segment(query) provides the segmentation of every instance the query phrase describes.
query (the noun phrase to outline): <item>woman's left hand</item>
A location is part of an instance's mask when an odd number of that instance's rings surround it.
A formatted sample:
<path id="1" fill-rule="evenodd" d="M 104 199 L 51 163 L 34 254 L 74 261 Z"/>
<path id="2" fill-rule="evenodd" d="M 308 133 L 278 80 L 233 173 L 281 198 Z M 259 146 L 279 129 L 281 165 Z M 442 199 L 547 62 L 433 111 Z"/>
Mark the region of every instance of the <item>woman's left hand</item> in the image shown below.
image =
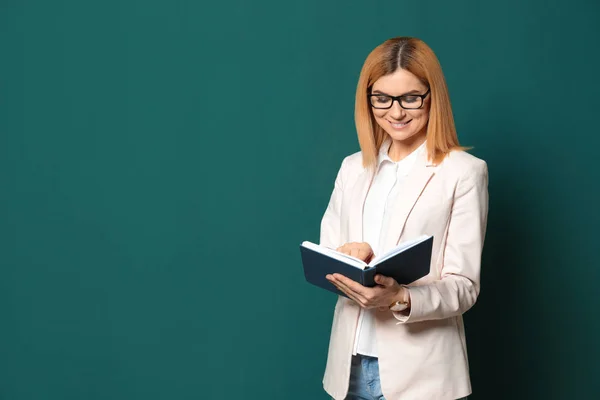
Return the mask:
<path id="1" fill-rule="evenodd" d="M 375 276 L 375 283 L 378 284 L 374 287 L 366 287 L 340 274 L 326 274 L 326 278 L 340 290 L 357 303 L 363 308 L 367 309 L 376 307 L 382 310 L 387 310 L 392 303 L 406 298 L 406 293 L 404 293 L 407 289 L 399 285 L 393 278 L 384 276 L 379 274 Z"/>

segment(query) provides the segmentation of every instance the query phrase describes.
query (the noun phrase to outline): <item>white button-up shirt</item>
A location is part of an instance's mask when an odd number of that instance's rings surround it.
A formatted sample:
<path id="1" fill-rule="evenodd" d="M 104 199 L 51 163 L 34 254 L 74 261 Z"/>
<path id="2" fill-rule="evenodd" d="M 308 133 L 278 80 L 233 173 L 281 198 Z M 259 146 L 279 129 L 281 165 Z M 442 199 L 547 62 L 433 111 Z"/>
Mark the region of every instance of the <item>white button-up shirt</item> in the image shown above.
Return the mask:
<path id="1" fill-rule="evenodd" d="M 363 241 L 368 243 L 372 248 L 375 255 L 381 254 L 382 250 L 381 246 L 385 243 L 385 234 L 388 230 L 388 226 L 395 201 L 402 193 L 404 183 L 418 156 L 424 150 L 425 142 L 405 158 L 397 162 L 392 161 L 388 156 L 388 152 L 391 142 L 389 139 L 382 144 L 378 157 L 377 171 L 370 188 L 363 208 Z M 377 357 L 377 345 L 375 333 L 375 309 L 361 309 L 358 324 L 356 329 L 353 354 L 359 354 Z"/>

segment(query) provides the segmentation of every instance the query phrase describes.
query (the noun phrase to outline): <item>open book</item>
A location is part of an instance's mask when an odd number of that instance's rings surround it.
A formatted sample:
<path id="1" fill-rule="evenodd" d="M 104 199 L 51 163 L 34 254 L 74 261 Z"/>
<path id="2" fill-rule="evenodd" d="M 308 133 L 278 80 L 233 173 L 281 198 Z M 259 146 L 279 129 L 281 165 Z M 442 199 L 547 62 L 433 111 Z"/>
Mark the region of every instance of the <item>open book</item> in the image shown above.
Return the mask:
<path id="1" fill-rule="evenodd" d="M 405 241 L 387 252 L 373 258 L 368 264 L 357 258 L 341 253 L 329 248 L 305 241 L 300 246 L 302 261 L 306 280 L 312 284 L 344 296 L 346 296 L 325 278 L 326 274 L 339 273 L 365 286 L 371 287 L 375 286 L 374 278 L 377 273 L 394 278 L 400 284 L 407 284 L 421 278 L 429 273 L 433 240 L 432 236 L 423 235 L 413 240 Z"/>

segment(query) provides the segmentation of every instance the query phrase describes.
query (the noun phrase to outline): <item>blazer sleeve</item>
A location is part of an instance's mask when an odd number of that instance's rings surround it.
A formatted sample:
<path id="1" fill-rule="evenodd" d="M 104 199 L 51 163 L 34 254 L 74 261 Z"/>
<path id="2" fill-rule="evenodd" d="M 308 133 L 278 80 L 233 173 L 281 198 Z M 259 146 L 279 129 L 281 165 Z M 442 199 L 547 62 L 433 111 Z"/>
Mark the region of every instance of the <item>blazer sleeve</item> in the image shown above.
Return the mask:
<path id="1" fill-rule="evenodd" d="M 340 240 L 341 223 L 340 219 L 341 211 L 343 186 L 344 184 L 343 174 L 347 158 L 345 158 L 342 163 L 337 175 L 334 186 L 328 205 L 321 221 L 320 230 L 320 245 L 333 249 L 335 249 L 341 245 L 339 242 Z"/>
<path id="2" fill-rule="evenodd" d="M 488 172 L 486 163 L 481 161 L 458 181 L 455 193 L 444 250 L 441 279 L 421 286 L 406 286 L 409 290 L 411 301 L 411 308 L 405 312 L 393 312 L 394 316 L 399 320 L 398 324 L 448 318 L 462 314 L 473 306 L 480 292 L 480 275 L 481 257 L 486 229 L 488 209 Z"/>

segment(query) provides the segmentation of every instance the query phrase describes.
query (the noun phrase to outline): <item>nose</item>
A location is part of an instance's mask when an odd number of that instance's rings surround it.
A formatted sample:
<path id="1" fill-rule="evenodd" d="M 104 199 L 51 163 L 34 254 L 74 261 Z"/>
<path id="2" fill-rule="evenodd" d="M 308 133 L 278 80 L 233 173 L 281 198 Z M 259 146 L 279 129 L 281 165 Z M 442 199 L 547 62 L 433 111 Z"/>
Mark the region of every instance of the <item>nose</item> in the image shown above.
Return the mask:
<path id="1" fill-rule="evenodd" d="M 389 110 L 389 115 L 396 120 L 401 120 L 405 115 L 405 111 L 400 105 L 398 100 L 394 100 L 392 104 L 392 106 Z"/>

